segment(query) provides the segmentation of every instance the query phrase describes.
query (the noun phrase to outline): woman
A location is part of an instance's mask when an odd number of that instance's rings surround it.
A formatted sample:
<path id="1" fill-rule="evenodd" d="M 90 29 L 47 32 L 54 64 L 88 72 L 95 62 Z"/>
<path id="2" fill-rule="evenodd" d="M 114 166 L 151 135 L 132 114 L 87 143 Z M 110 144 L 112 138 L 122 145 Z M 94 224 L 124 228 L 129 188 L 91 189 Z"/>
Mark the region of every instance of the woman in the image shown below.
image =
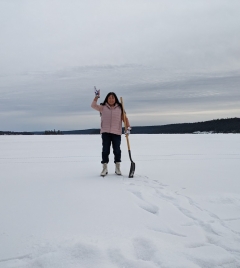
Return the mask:
<path id="1" fill-rule="evenodd" d="M 121 151 L 120 147 L 121 143 L 122 125 L 123 117 L 123 110 L 122 106 L 117 97 L 115 93 L 113 92 L 108 93 L 103 103 L 99 105 L 97 103 L 99 97 L 100 99 L 100 90 L 95 89 L 95 97 L 91 105 L 92 108 L 100 112 L 101 116 L 101 131 L 100 131 L 102 138 L 102 159 L 101 163 L 103 164 L 103 169 L 100 176 L 104 176 L 108 174 L 108 170 L 107 165 L 109 161 L 110 148 L 112 143 L 114 157 L 115 169 L 115 173 L 122 176 L 120 168 L 121 156 Z M 131 128 L 128 120 L 126 116 L 127 131 L 125 135 L 129 135 Z"/>

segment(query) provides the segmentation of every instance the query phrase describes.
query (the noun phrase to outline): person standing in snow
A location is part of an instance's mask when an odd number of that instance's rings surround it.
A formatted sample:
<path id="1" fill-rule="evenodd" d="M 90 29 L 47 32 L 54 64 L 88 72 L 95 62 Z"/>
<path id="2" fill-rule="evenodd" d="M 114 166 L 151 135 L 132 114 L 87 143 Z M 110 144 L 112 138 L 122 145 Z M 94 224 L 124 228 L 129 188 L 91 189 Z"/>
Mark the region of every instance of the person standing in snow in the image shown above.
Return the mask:
<path id="1" fill-rule="evenodd" d="M 92 108 L 100 112 L 101 118 L 101 131 L 100 131 L 102 138 L 102 159 L 101 163 L 103 164 L 103 169 L 100 176 L 104 176 L 108 174 L 108 169 L 107 165 L 109 162 L 109 158 L 111 143 L 113 148 L 115 168 L 115 173 L 118 175 L 122 175 L 120 168 L 121 156 L 121 151 L 120 147 L 121 143 L 122 128 L 123 116 L 123 109 L 121 104 L 118 99 L 118 98 L 114 92 L 108 93 L 103 103 L 99 105 L 97 103 L 99 97 L 100 99 L 100 90 L 97 90 L 95 86 L 95 97 L 91 105 Z M 128 118 L 126 117 L 127 130 L 124 135 L 129 135 L 131 129 Z"/>

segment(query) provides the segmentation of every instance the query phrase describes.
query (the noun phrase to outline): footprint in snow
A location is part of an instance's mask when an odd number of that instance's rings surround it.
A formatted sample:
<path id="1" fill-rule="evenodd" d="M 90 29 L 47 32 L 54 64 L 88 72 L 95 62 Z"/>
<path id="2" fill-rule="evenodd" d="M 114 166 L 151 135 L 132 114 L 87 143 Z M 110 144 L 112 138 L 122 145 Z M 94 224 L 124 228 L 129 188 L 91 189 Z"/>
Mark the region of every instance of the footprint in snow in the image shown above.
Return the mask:
<path id="1" fill-rule="evenodd" d="M 138 203 L 139 207 L 148 212 L 152 214 L 157 214 L 159 210 L 160 209 L 156 206 L 146 201 L 143 197 L 141 192 L 137 191 L 128 190 L 132 193 L 132 194 L 138 198 L 140 202 Z"/>
<path id="2" fill-rule="evenodd" d="M 156 268 L 156 265 L 155 265 L 151 263 L 147 263 L 143 260 L 140 258 L 139 258 L 136 260 L 131 260 L 124 256 L 120 250 L 118 249 L 110 249 L 108 253 L 110 260 L 115 266 L 114 267 L 122 268 L 126 267 L 133 268 Z"/>
<path id="3" fill-rule="evenodd" d="M 185 237 L 183 238 L 187 237 L 187 236 L 176 232 L 168 228 L 166 228 L 164 229 L 163 227 L 159 228 L 161 227 L 156 228 L 150 227 L 149 229 L 153 231 L 167 234 L 176 236 L 181 237 Z"/>
<path id="4" fill-rule="evenodd" d="M 142 260 L 146 262 L 152 262 L 156 264 L 157 264 L 158 267 L 161 267 L 160 256 L 159 252 L 157 249 L 157 248 L 151 240 L 144 238 L 135 238 L 133 241 L 133 245 L 136 257 L 140 260 Z"/>
<path id="5" fill-rule="evenodd" d="M 139 206 L 139 207 L 148 212 L 152 214 L 157 214 L 159 210 L 159 208 L 157 206 L 145 203 L 140 205 Z"/>
<path id="6" fill-rule="evenodd" d="M 208 245 L 204 243 L 199 243 L 201 242 L 197 243 L 198 242 L 194 243 L 189 243 L 185 245 L 185 247 L 195 249 L 193 248 L 198 248 L 208 246 Z"/>

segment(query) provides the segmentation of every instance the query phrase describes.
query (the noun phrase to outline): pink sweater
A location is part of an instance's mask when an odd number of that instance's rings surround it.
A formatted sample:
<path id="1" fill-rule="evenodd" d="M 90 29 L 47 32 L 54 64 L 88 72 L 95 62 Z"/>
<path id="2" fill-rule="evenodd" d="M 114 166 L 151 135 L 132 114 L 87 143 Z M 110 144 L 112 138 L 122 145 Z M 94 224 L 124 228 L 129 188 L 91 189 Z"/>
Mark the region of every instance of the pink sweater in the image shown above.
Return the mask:
<path id="1" fill-rule="evenodd" d="M 117 103 L 114 107 L 109 106 L 107 103 L 104 105 L 98 105 L 97 102 L 93 100 L 91 107 L 101 113 L 101 129 L 100 133 L 104 133 L 105 132 L 120 135 L 122 134 L 122 112 L 120 107 Z"/>

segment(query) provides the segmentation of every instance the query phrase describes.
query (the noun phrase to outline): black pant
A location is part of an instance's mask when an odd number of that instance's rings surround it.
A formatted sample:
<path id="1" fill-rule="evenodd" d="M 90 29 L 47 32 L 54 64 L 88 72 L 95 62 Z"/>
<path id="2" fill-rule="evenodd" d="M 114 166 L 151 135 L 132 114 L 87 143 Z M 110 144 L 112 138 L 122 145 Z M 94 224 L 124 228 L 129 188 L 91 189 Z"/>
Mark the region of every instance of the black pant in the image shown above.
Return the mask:
<path id="1" fill-rule="evenodd" d="M 114 157 L 114 163 L 119 162 L 121 162 L 121 152 L 120 148 L 121 140 L 121 135 L 118 135 L 110 133 L 102 133 L 102 160 L 101 162 L 102 164 L 110 162 L 109 161 L 109 157 L 111 144 L 112 142 Z"/>

